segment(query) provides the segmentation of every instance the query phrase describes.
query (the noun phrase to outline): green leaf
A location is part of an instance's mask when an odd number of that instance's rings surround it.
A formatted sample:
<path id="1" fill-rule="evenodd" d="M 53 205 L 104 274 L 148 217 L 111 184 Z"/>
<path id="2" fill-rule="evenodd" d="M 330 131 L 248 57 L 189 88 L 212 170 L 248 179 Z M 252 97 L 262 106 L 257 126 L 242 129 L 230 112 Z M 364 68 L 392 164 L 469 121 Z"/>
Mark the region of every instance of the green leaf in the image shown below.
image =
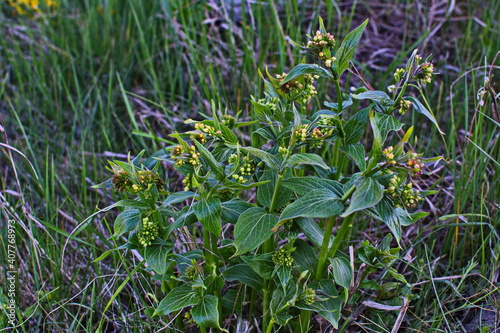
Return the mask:
<path id="1" fill-rule="evenodd" d="M 141 221 L 141 212 L 137 209 L 126 209 L 121 213 L 119 214 L 115 220 L 114 225 L 114 231 L 113 238 L 116 238 L 127 232 L 134 230 Z"/>
<path id="2" fill-rule="evenodd" d="M 361 37 L 366 26 L 368 22 L 367 18 L 360 26 L 356 28 L 347 35 L 340 46 L 335 55 L 336 59 L 332 64 L 332 67 L 339 77 L 349 66 L 349 63 L 354 56 Z"/>
<path id="3" fill-rule="evenodd" d="M 201 155 L 209 165 L 211 170 L 214 174 L 216 179 L 218 180 L 222 180 L 225 178 L 225 174 L 223 166 L 214 158 L 210 151 L 207 150 L 201 143 L 196 140 L 193 140 L 193 142 L 196 146 Z"/>
<path id="4" fill-rule="evenodd" d="M 117 202 L 116 202 L 114 206 L 124 207 L 129 208 L 148 209 L 152 208 L 151 207 L 149 204 L 144 202 L 135 200 L 128 199 L 124 199 Z"/>
<path id="5" fill-rule="evenodd" d="M 238 289 L 230 289 L 221 297 L 222 311 L 222 315 L 230 315 L 236 313 L 241 312 L 242 308 L 242 304 L 244 300 L 245 293 Z"/>
<path id="6" fill-rule="evenodd" d="M 394 116 L 380 113 L 376 112 L 374 117 L 380 132 L 382 143 L 386 140 L 387 136 L 390 131 L 397 131 L 401 129 L 403 125 L 402 123 L 397 120 Z"/>
<path id="7" fill-rule="evenodd" d="M 190 286 L 186 285 L 182 285 L 171 290 L 167 295 L 159 304 L 153 315 L 167 315 L 172 312 L 177 311 L 185 307 L 195 305 L 200 301 L 200 296 Z"/>
<path id="8" fill-rule="evenodd" d="M 380 160 L 382 153 L 382 148 L 383 142 L 381 134 L 377 124 L 374 111 L 372 111 L 369 116 L 373 134 L 373 142 L 369 160 L 367 168 L 364 172 L 371 171 L 377 165 Z"/>
<path id="9" fill-rule="evenodd" d="M 234 198 L 230 200 L 221 203 L 221 216 L 224 222 L 235 224 L 237 221 L 240 215 L 252 206 L 251 204 L 239 198 Z"/>
<path id="10" fill-rule="evenodd" d="M 190 191 L 183 191 L 179 192 L 173 193 L 166 198 L 163 202 L 163 206 L 171 205 L 183 202 L 188 199 L 192 197 L 195 197 L 199 196 L 195 193 Z"/>
<path id="11" fill-rule="evenodd" d="M 272 120 L 274 114 L 265 104 L 257 102 L 258 101 L 252 100 L 251 101 L 251 102 L 254 107 L 254 111 L 260 121 L 266 123 Z"/>
<path id="12" fill-rule="evenodd" d="M 343 189 L 341 184 L 335 180 L 323 179 L 315 177 L 310 176 L 308 177 L 297 177 L 285 179 L 282 184 L 286 187 L 292 190 L 298 194 L 303 196 L 312 192 L 320 189 L 327 190 L 335 194 L 338 198 L 342 197 L 343 193 Z"/>
<path id="13" fill-rule="evenodd" d="M 313 242 L 316 246 L 321 247 L 323 239 L 324 230 L 320 228 L 315 220 L 311 218 L 304 218 L 302 217 L 295 220 L 301 229 L 311 242 Z M 333 241 L 331 238 L 329 246 Z"/>
<path id="14" fill-rule="evenodd" d="M 191 311 L 193 318 L 197 324 L 201 327 L 209 327 L 220 328 L 219 322 L 218 301 L 218 297 L 211 295 L 205 295 L 197 305 L 193 306 Z"/>
<path id="15" fill-rule="evenodd" d="M 278 280 L 283 288 L 284 290 L 287 285 L 291 277 L 291 273 L 292 269 L 291 266 L 279 265 L 274 267 L 276 268 L 274 269 L 275 273 L 278 278 Z"/>
<path id="16" fill-rule="evenodd" d="M 234 245 L 237 250 L 234 256 L 236 256 L 247 252 L 252 251 L 260 245 L 270 237 L 272 236 L 271 228 L 276 224 L 278 220 L 276 215 L 266 213 L 264 209 L 260 207 L 253 207 L 245 211 L 239 218 L 234 229 Z"/>
<path id="17" fill-rule="evenodd" d="M 299 64 L 290 71 L 282 82 L 280 82 L 280 86 L 299 77 L 305 74 L 317 75 L 321 77 L 334 78 L 332 74 L 331 74 L 329 70 L 314 64 Z"/>
<path id="18" fill-rule="evenodd" d="M 411 101 L 415 111 L 416 111 L 422 114 L 430 120 L 436 127 L 441 134 L 446 134 L 440 130 L 438 123 L 433 114 L 423 106 L 421 102 L 417 99 L 413 97 L 409 97 L 404 97 L 403 99 Z"/>
<path id="19" fill-rule="evenodd" d="M 296 166 L 305 164 L 308 165 L 316 165 L 321 167 L 325 169 L 329 169 L 329 167 L 323 160 L 319 155 L 311 153 L 298 153 L 293 155 L 287 160 L 287 164 L 291 166 L 292 167 L 296 167 Z"/>
<path id="20" fill-rule="evenodd" d="M 353 278 L 353 274 L 352 269 L 348 260 L 344 258 L 340 257 L 335 257 L 330 259 L 331 266 L 334 279 L 336 283 L 346 289 L 349 289 L 351 282 Z"/>
<path id="21" fill-rule="evenodd" d="M 193 209 L 196 215 L 203 227 L 212 233 L 217 236 L 221 234 L 221 203 L 219 198 L 211 198 L 207 199 L 203 199 L 197 202 L 193 207 Z"/>
<path id="22" fill-rule="evenodd" d="M 346 109 L 353 104 L 353 101 L 351 95 L 343 94 L 344 98 L 344 99 L 342 102 L 342 110 L 344 110 Z M 329 102 L 325 101 L 324 104 L 327 107 L 334 110 L 335 111 L 334 114 L 337 114 L 338 107 L 338 103 L 334 102 Z"/>
<path id="23" fill-rule="evenodd" d="M 263 279 L 246 264 L 239 264 L 230 267 L 222 272 L 222 275 L 226 281 L 230 282 L 234 281 L 238 281 L 249 286 L 258 291 L 262 289 L 263 285 Z"/>
<path id="24" fill-rule="evenodd" d="M 415 222 L 420 218 L 424 217 L 428 215 L 428 213 L 419 212 L 412 214 L 410 214 L 405 210 L 399 207 L 392 207 L 394 205 L 390 199 L 385 198 L 372 208 L 366 210 L 367 215 L 372 217 L 385 223 L 392 233 L 396 239 L 399 244 L 402 234 L 401 226 L 405 226 L 410 225 Z"/>
<path id="25" fill-rule="evenodd" d="M 280 311 L 282 308 L 286 308 L 294 305 L 296 301 L 297 297 L 297 284 L 292 282 L 284 288 L 276 288 L 273 293 L 270 304 L 270 309 L 273 314 Z"/>
<path id="26" fill-rule="evenodd" d="M 367 99 L 381 103 L 384 106 L 391 106 L 395 104 L 395 102 L 390 98 L 388 94 L 382 91 L 367 91 L 357 94 L 351 94 L 352 98 L 361 100 L 366 99 Z"/>
<path id="27" fill-rule="evenodd" d="M 213 127 L 217 130 L 220 130 L 222 134 L 223 139 L 227 142 L 234 144 L 238 143 L 238 139 L 234 132 L 226 126 L 224 124 L 210 120 L 205 120 L 201 122 L 212 127 Z"/>
<path id="28" fill-rule="evenodd" d="M 341 147 L 341 150 L 345 152 L 356 164 L 359 168 L 361 172 L 362 171 L 366 170 L 365 152 L 364 147 L 364 146 L 358 143 L 354 143 L 356 144 L 352 144 L 346 145 Z"/>
<path id="29" fill-rule="evenodd" d="M 378 203 L 383 198 L 383 194 L 384 188 L 378 181 L 369 177 L 362 177 L 357 180 L 356 189 L 352 195 L 350 200 L 350 204 L 346 211 L 340 217 L 345 217 L 357 211 L 372 207 Z"/>
<path id="30" fill-rule="evenodd" d="M 165 274 L 168 266 L 167 260 L 167 256 L 173 248 L 173 244 L 162 241 L 162 243 L 154 243 L 146 247 L 144 251 L 144 257 L 147 263 L 156 273 L 161 275 Z"/>
<path id="31" fill-rule="evenodd" d="M 294 244 L 296 248 L 294 252 L 291 254 L 294 260 L 300 271 L 304 271 L 308 270 L 310 272 L 315 272 L 317 265 L 317 261 L 318 255 L 314 248 L 305 241 L 300 239 L 297 239 Z"/>
<path id="32" fill-rule="evenodd" d="M 241 150 L 245 151 L 249 154 L 260 159 L 268 166 L 272 169 L 276 169 L 278 168 L 278 164 L 274 156 L 271 154 L 265 151 L 256 148 L 250 147 L 241 147 Z"/>
<path id="33" fill-rule="evenodd" d="M 269 208 L 271 204 L 273 194 L 277 183 L 278 177 L 278 171 L 266 169 L 262 175 L 259 180 L 261 182 L 268 181 L 268 182 L 260 186 L 257 191 L 257 200 L 259 204 L 265 207 Z M 281 188 L 278 193 L 278 197 L 275 206 L 276 210 L 280 208 L 287 204 L 290 200 L 293 193 L 290 189 L 286 188 Z M 291 170 L 286 170 L 284 178 L 291 176 Z"/>
<path id="34" fill-rule="evenodd" d="M 224 280 L 221 276 L 215 275 L 210 275 L 205 278 L 204 283 L 207 289 L 206 288 L 206 293 L 209 294 L 214 294 L 221 291 L 221 290 L 224 285 Z"/>
<path id="35" fill-rule="evenodd" d="M 335 285 L 332 280 L 320 280 L 322 281 L 310 283 L 312 284 L 308 285 L 315 290 L 319 290 L 324 300 L 314 302 L 310 307 L 311 309 L 315 311 L 324 318 L 330 322 L 335 329 L 339 328 L 338 327 L 338 323 L 340 318 L 340 312 L 342 308 L 342 300 L 338 297 L 338 293 Z"/>
<path id="36" fill-rule="evenodd" d="M 366 108 L 359 111 L 353 116 L 347 122 L 344 127 L 345 136 L 344 139 L 344 145 L 354 144 L 359 142 L 365 131 L 368 119 L 369 109 L 370 108 Z"/>
<path id="37" fill-rule="evenodd" d="M 322 189 L 318 189 L 315 191 L 309 193 L 295 201 L 285 208 L 280 216 L 279 223 L 274 229 L 288 220 L 299 217 L 326 218 L 340 214 L 344 208 L 343 204 L 335 193 L 329 190 Z"/>
<path id="38" fill-rule="evenodd" d="M 250 267 L 260 276 L 265 279 L 269 279 L 272 278 L 273 272 L 275 265 L 272 260 L 272 254 L 267 253 L 265 254 L 256 255 L 242 256 L 241 258 Z"/>

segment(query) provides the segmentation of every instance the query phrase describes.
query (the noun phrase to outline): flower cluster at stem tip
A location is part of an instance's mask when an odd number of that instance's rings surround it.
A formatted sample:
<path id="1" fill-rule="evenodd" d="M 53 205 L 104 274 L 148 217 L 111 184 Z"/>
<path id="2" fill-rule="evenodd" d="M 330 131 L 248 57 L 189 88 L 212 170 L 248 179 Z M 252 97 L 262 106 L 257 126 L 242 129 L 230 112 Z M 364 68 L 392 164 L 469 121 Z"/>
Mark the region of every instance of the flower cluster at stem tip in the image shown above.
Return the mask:
<path id="1" fill-rule="evenodd" d="M 196 151 L 196 147 L 192 145 L 188 146 L 188 151 L 182 145 L 178 145 L 173 148 L 171 153 L 171 157 L 177 167 L 187 164 L 191 165 L 195 167 L 201 164 L 200 163 L 199 157 L 202 155 Z"/>
<path id="2" fill-rule="evenodd" d="M 152 221 L 150 221 L 148 217 L 146 217 L 142 219 L 142 227 L 139 229 L 138 236 L 139 243 L 145 247 L 151 245 L 154 240 L 159 236 L 159 225 Z"/>
<path id="3" fill-rule="evenodd" d="M 294 260 L 290 253 L 288 253 L 285 249 L 281 248 L 277 250 L 276 250 L 272 257 L 272 260 L 275 265 L 282 266 L 289 266 L 293 265 L 294 261 Z"/>
<path id="4" fill-rule="evenodd" d="M 300 80 L 296 79 L 287 82 L 281 85 L 280 87 L 283 92 L 287 94 L 295 93 L 293 97 L 299 97 L 298 101 L 303 103 L 307 103 L 310 99 L 317 95 L 316 87 L 315 89 L 314 84 L 314 79 L 320 77 L 308 74 L 304 74 L 303 79 L 303 84 Z M 282 73 L 281 75 L 277 73 L 276 77 L 280 83 L 283 82 L 287 75 L 286 73 Z"/>
<path id="5" fill-rule="evenodd" d="M 124 170 L 114 174 L 111 180 L 114 188 L 120 191 L 131 192 L 137 192 L 143 189 L 147 189 L 156 184 L 158 191 L 163 191 L 165 184 L 158 174 L 150 170 L 138 170 L 137 173 L 137 179 L 139 184 L 134 184 L 131 178 Z"/>
<path id="6" fill-rule="evenodd" d="M 386 193 L 395 199 L 401 199 L 405 207 L 414 207 L 424 199 L 420 195 L 420 191 L 413 188 L 413 184 L 411 182 L 403 183 L 401 179 L 398 175 L 394 175 L 390 180 L 390 186 L 387 188 Z"/>

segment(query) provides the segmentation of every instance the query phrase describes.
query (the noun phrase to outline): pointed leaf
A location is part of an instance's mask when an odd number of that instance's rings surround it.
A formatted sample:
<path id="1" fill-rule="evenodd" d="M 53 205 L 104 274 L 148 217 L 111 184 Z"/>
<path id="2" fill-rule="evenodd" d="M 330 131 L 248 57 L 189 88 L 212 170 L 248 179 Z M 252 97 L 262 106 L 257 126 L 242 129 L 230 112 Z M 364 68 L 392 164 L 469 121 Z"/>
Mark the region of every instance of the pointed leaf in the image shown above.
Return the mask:
<path id="1" fill-rule="evenodd" d="M 318 189 L 317 191 L 311 192 L 295 201 L 285 208 L 280 217 L 280 222 L 278 226 L 283 224 L 286 221 L 294 218 L 301 217 L 326 218 L 340 214 L 344 208 L 343 204 L 339 199 L 337 195 L 331 191 L 322 189 Z"/>
<path id="2" fill-rule="evenodd" d="M 266 169 L 259 180 L 261 182 L 267 181 L 269 182 L 258 187 L 257 194 L 257 200 L 259 204 L 265 207 L 270 207 L 273 195 L 278 179 L 278 171 Z M 282 207 L 287 204 L 290 200 L 293 193 L 290 189 L 286 188 L 281 188 L 279 192 L 278 191 L 278 196 L 275 204 L 275 208 L 278 209 Z M 291 170 L 286 170 L 284 178 L 291 176 Z"/>
<path id="3" fill-rule="evenodd" d="M 201 155 L 209 165 L 211 170 L 214 174 L 216 179 L 218 180 L 222 180 L 225 178 L 225 174 L 224 170 L 222 166 L 214 157 L 211 152 L 206 149 L 201 143 L 196 140 L 193 140 L 193 142 L 196 146 Z"/>
<path id="4" fill-rule="evenodd" d="M 182 285 L 171 290 L 168 294 L 159 304 L 153 315 L 168 315 L 168 314 L 181 309 L 188 306 L 196 305 L 200 300 L 199 296 L 190 286 L 186 285 Z"/>
<path id="5" fill-rule="evenodd" d="M 237 250 L 234 256 L 236 256 L 247 252 L 252 251 L 260 245 L 270 237 L 273 235 L 271 229 L 278 221 L 277 216 L 272 214 L 267 214 L 265 210 L 260 207 L 253 207 L 245 211 L 239 218 L 234 230 L 234 239 L 235 237 L 234 245 Z"/>
<path id="6" fill-rule="evenodd" d="M 359 168 L 361 172 L 362 171 L 366 170 L 365 152 L 364 147 L 364 146 L 358 143 L 348 145 L 340 147 L 342 148 L 340 149 L 345 152 L 356 164 Z"/>
<path id="7" fill-rule="evenodd" d="M 332 67 L 339 76 L 349 67 L 349 63 L 354 56 L 361 37 L 366 26 L 368 22 L 368 19 L 363 22 L 363 23 L 348 34 L 342 42 L 341 46 L 340 46 L 335 55 L 337 59 L 332 63 Z"/>
<path id="8" fill-rule="evenodd" d="M 234 281 L 238 281 L 249 286 L 258 291 L 262 289 L 263 285 L 263 279 L 246 264 L 238 264 L 231 267 L 223 271 L 222 270 L 222 275 L 226 281 L 230 282 Z"/>
<path id="9" fill-rule="evenodd" d="M 372 207 L 378 203 L 383 197 L 384 187 L 377 181 L 369 177 L 362 177 L 357 181 L 356 188 L 350 200 L 350 204 L 346 211 L 340 217 L 345 217 L 357 211 Z"/>
<path id="10" fill-rule="evenodd" d="M 141 221 L 141 212 L 137 209 L 126 209 L 121 213 L 119 214 L 115 220 L 113 227 L 114 227 L 114 231 L 113 238 L 116 238 L 120 236 L 124 233 L 134 230 Z"/>
<path id="11" fill-rule="evenodd" d="M 252 206 L 251 204 L 239 198 L 234 198 L 230 200 L 221 203 L 221 216 L 224 222 L 235 224 L 237 221 L 240 215 Z"/>
<path id="12" fill-rule="evenodd" d="M 144 251 L 144 257 L 147 263 L 156 273 L 161 275 L 165 274 L 168 266 L 167 259 L 168 254 L 169 254 L 173 247 L 173 245 L 164 241 L 161 243 L 154 243 L 146 247 Z"/>
<path id="13" fill-rule="evenodd" d="M 293 155 L 287 160 L 287 164 L 293 167 L 304 164 L 309 165 L 316 165 L 321 167 L 325 169 L 329 169 L 329 167 L 323 160 L 319 155 L 311 153 L 298 153 Z"/>
<path id="14" fill-rule="evenodd" d="M 352 269 L 348 260 L 344 258 L 340 257 L 336 257 L 330 259 L 331 266 L 334 279 L 337 284 L 345 288 L 349 290 L 350 284 L 353 278 L 353 274 Z"/>
<path id="15" fill-rule="evenodd" d="M 299 77 L 305 74 L 317 75 L 321 77 L 334 78 L 330 71 L 324 68 L 314 64 L 299 64 L 290 71 L 282 82 L 280 82 L 280 86 Z"/>
<path id="16" fill-rule="evenodd" d="M 193 207 L 193 209 L 202 226 L 215 235 L 220 235 L 221 231 L 221 203 L 219 198 L 212 198 L 208 199 L 203 199 L 197 202 Z"/>
<path id="17" fill-rule="evenodd" d="M 362 136 L 365 131 L 368 119 L 369 109 L 370 108 L 366 108 L 359 111 L 353 116 L 347 122 L 344 127 L 345 136 L 344 139 L 344 145 L 354 144 L 359 142 Z"/>
<path id="18" fill-rule="evenodd" d="M 193 318 L 197 324 L 201 327 L 209 327 L 220 328 L 219 322 L 218 301 L 218 297 L 211 295 L 205 295 L 197 305 L 193 306 L 192 310 L 192 314 Z"/>
<path id="19" fill-rule="evenodd" d="M 387 136 L 390 131 L 397 131 L 401 129 L 403 125 L 402 123 L 397 120 L 394 116 L 380 113 L 376 112 L 378 113 L 375 113 L 375 120 L 379 129 L 382 141 L 384 142 L 386 140 Z"/>
<path id="20" fill-rule="evenodd" d="M 314 191 L 322 189 L 327 190 L 333 192 L 339 199 L 343 194 L 343 190 L 342 185 L 338 182 L 334 180 L 322 179 L 315 177 L 309 176 L 311 177 L 296 177 L 283 180 L 283 186 L 287 187 L 295 192 L 300 195 L 303 196 Z"/>
<path id="21" fill-rule="evenodd" d="M 351 94 L 352 98 L 361 100 L 366 99 L 367 99 L 381 103 L 384 106 L 391 106 L 395 104 L 395 103 L 385 92 L 381 91 L 367 91 L 357 94 Z"/>
<path id="22" fill-rule="evenodd" d="M 439 127 L 438 123 L 433 114 L 423 106 L 421 102 L 417 99 L 413 97 L 404 97 L 405 100 L 408 100 L 412 102 L 415 111 L 416 111 L 422 114 L 430 120 L 436 127 L 441 134 L 445 134 Z"/>

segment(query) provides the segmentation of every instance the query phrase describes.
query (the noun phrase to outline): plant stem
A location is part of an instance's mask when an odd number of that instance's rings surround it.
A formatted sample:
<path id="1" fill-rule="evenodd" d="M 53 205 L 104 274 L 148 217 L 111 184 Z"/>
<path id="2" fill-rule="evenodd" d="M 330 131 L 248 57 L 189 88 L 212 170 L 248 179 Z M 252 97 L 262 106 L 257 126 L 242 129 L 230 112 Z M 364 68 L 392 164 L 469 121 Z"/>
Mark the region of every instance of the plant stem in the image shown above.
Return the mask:
<path id="1" fill-rule="evenodd" d="M 203 231 L 203 243 L 205 250 L 205 258 L 208 267 L 211 267 L 214 261 L 213 260 L 213 256 L 211 251 L 211 247 L 210 234 L 208 230 L 204 228 Z"/>
<path id="2" fill-rule="evenodd" d="M 337 98 L 337 113 L 340 114 L 342 110 L 342 106 L 343 98 L 341 89 L 340 84 L 340 78 L 334 80 L 336 88 Z"/>
<path id="3" fill-rule="evenodd" d="M 322 279 L 329 249 L 329 246 L 333 228 L 336 220 L 336 216 L 331 216 L 327 221 L 324 234 L 319 258 L 316 272 L 315 276 L 315 280 L 318 281 Z"/>
<path id="4" fill-rule="evenodd" d="M 344 240 L 345 236 L 349 230 L 352 226 L 352 221 L 355 214 L 355 213 L 348 215 L 343 221 L 341 226 L 336 235 L 334 239 L 334 241 L 328 253 L 328 257 L 330 258 L 334 257 L 342 241 Z"/>
<path id="5" fill-rule="evenodd" d="M 267 326 L 267 328 L 265 332 L 267 333 L 271 333 L 272 331 L 273 326 L 274 324 L 274 320 L 273 322 L 272 318 Z"/>
<path id="6" fill-rule="evenodd" d="M 309 310 L 304 310 L 302 311 L 301 311 L 299 319 L 299 331 L 300 333 L 304 333 L 308 332 L 309 324 L 310 323 L 311 311 Z"/>
<path id="7" fill-rule="evenodd" d="M 267 331 L 267 327 L 271 320 L 270 315 L 269 309 L 271 290 L 271 285 L 270 280 L 265 279 L 263 289 L 263 312 L 262 331 Z M 269 209 L 269 213 L 271 214 L 274 212 L 282 182 L 284 169 L 279 172 Z M 263 248 L 263 253 L 268 253 L 274 250 L 275 245 L 274 240 L 274 233 L 264 243 Z"/>
<path id="8" fill-rule="evenodd" d="M 271 214 L 274 212 L 277 201 L 280 188 L 282 183 L 283 177 L 283 171 L 281 171 L 280 173 L 279 171 L 278 178 L 276 184 L 271 201 L 269 209 L 269 213 Z"/>

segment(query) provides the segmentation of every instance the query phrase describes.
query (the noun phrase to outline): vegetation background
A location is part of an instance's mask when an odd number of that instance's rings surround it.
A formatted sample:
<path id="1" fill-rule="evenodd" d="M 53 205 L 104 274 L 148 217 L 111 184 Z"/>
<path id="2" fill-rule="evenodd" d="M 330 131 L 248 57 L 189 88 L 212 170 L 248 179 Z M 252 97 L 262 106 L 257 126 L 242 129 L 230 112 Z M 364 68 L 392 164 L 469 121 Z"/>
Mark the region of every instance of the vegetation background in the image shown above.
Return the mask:
<path id="1" fill-rule="evenodd" d="M 105 251 L 120 245 L 107 240 L 112 233 L 111 214 L 97 216 L 80 232 L 73 232 L 86 217 L 115 200 L 113 193 L 89 188 L 109 177 L 106 161 L 136 154 L 145 147 L 150 155 L 163 147 L 158 143 L 174 130 L 182 130 L 185 118 L 200 118 L 209 111 L 211 99 L 235 113 L 241 110 L 243 117 L 254 119 L 248 102 L 250 95 L 259 95 L 262 83 L 257 71 L 266 67 L 275 74 L 288 70 L 306 56 L 289 41 L 304 42 L 306 34 L 315 32 L 318 15 L 324 18 L 327 28 L 339 39 L 365 19 L 370 18 L 354 64 L 361 77 L 381 91 L 392 83 L 392 74 L 416 48 L 429 55 L 439 74 L 427 89 L 427 97 L 445 135 L 441 136 L 424 118 L 414 114 L 420 151 L 426 156 L 443 155 L 444 162 L 430 167 L 427 173 L 428 184 L 439 192 L 424 203 L 422 209 L 433 212 L 426 220 L 406 229 L 404 242 L 415 261 L 411 277 L 420 297 L 412 302 L 404 324 L 408 331 L 465 332 L 493 332 L 500 307 L 499 293 L 500 219 L 499 67 L 495 63 L 500 46 L 499 1 L 460 0 L 374 1 L 231 1 L 155 0 L 133 1 L 111 0 L 62 0 L 52 8 L 41 0 L 37 11 L 26 8 L 21 15 L 6 1 L 0 2 L 0 226 L 4 231 L 8 220 L 17 221 L 18 308 L 19 332 L 54 331 L 93 332 L 109 300 L 133 269 L 138 259 L 118 251 L 98 263 L 91 262 Z M 124 288 L 108 310 L 106 332 L 168 330 L 168 322 L 147 317 L 144 310 L 155 305 L 162 292 L 140 270 Z M 5 302 L 7 238 L 1 237 L 0 246 L 0 302 Z M 385 232 L 365 223 L 353 240 L 375 239 Z M 357 74 L 344 75 L 345 87 L 364 84 Z M 319 91 L 319 99 L 332 100 L 333 88 Z M 0 313 L 0 331 L 6 318 Z"/>

